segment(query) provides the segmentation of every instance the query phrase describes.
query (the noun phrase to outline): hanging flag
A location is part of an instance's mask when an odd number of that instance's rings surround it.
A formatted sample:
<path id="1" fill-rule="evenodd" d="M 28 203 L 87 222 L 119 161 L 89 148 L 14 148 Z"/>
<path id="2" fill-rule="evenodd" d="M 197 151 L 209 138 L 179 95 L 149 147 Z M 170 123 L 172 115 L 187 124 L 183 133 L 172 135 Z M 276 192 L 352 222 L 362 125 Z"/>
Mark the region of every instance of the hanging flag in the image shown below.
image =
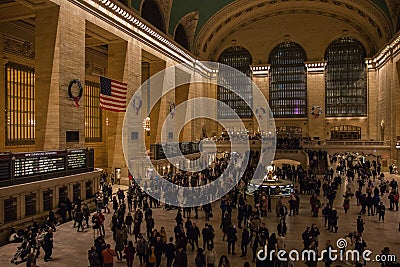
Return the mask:
<path id="1" fill-rule="evenodd" d="M 127 84 L 119 81 L 100 76 L 100 108 L 111 111 L 116 112 L 126 112 L 126 102 L 127 88 Z"/>

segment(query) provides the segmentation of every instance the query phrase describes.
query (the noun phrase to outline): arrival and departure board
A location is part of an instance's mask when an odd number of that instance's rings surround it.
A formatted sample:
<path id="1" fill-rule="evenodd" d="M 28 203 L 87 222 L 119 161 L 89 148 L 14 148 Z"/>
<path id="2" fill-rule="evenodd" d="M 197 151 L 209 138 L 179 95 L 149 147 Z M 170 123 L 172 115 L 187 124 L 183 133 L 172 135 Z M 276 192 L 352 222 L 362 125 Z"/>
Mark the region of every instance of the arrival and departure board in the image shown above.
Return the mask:
<path id="1" fill-rule="evenodd" d="M 10 169 L 11 155 L 10 153 L 0 153 L 0 181 L 8 180 L 11 179 Z"/>
<path id="2" fill-rule="evenodd" d="M 86 152 L 83 150 L 71 150 L 67 156 L 68 160 L 68 169 L 73 169 L 86 168 Z"/>
<path id="3" fill-rule="evenodd" d="M 43 152 L 23 153 L 15 154 L 14 171 L 14 177 L 19 177 L 43 174 L 65 170 L 65 160 L 64 162 L 65 155 L 65 151 L 49 151 L 47 152 Z"/>

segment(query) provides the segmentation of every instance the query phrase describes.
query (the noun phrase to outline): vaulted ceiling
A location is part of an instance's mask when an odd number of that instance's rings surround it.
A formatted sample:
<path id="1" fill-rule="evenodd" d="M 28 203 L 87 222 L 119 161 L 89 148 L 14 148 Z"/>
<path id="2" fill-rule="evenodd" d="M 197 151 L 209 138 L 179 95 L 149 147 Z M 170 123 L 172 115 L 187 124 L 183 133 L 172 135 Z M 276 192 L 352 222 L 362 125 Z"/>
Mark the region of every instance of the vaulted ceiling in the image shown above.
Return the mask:
<path id="1" fill-rule="evenodd" d="M 154 1 L 158 5 L 163 17 L 167 33 L 174 37 L 177 26 L 182 25 L 188 35 L 190 50 L 203 59 L 210 59 L 214 57 L 217 50 L 227 42 L 232 40 L 237 32 L 252 28 L 253 34 L 264 35 L 268 30 L 268 23 L 276 23 L 276 20 L 285 22 L 284 16 L 291 16 L 299 21 L 287 24 L 285 29 L 281 27 L 282 35 L 293 34 L 290 27 L 295 27 L 299 24 L 312 22 L 318 24 L 323 21 L 328 25 L 338 28 L 333 30 L 337 36 L 339 31 L 349 31 L 351 35 L 358 37 L 365 45 L 369 54 L 373 54 L 389 41 L 400 28 L 400 0 L 200 0 L 130 0 L 130 6 L 140 13 L 143 1 Z M 329 30 L 329 27 L 322 27 L 318 30 Z M 262 28 L 255 32 L 254 25 Z"/>

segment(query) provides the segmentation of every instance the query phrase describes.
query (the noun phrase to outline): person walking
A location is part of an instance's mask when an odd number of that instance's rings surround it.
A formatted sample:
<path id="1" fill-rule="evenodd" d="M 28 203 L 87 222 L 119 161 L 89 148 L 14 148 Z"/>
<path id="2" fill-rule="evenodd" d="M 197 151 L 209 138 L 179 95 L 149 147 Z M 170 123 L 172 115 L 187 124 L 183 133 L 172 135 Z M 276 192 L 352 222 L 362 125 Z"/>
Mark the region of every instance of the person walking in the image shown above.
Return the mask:
<path id="1" fill-rule="evenodd" d="M 146 258 L 146 255 L 148 250 L 147 243 L 144 238 L 143 235 L 139 234 L 139 239 L 138 239 L 136 248 L 138 257 L 139 257 L 140 266 L 142 266 L 143 262 Z"/>
<path id="2" fill-rule="evenodd" d="M 173 243 L 173 237 L 170 237 L 169 241 L 170 242 L 165 245 L 165 256 L 167 260 L 167 267 L 171 267 L 175 256 L 176 251 L 175 246 Z"/>
<path id="3" fill-rule="evenodd" d="M 245 224 L 242 233 L 241 246 L 241 250 L 242 252 L 241 257 L 245 257 L 247 254 L 247 247 L 251 240 L 250 235 L 250 233 L 246 226 Z"/>
<path id="4" fill-rule="evenodd" d="M 287 230 L 287 228 L 286 223 L 284 219 L 280 219 L 280 221 L 278 225 L 277 226 L 278 235 L 281 236 L 286 236 Z"/>
<path id="5" fill-rule="evenodd" d="M 203 252 L 203 249 L 198 247 L 197 252 L 195 259 L 195 266 L 198 267 L 206 267 L 206 258 Z"/>
<path id="6" fill-rule="evenodd" d="M 186 267 L 188 266 L 188 262 L 187 255 L 183 247 L 179 247 L 175 259 L 173 266 L 174 267 Z"/>
<path id="7" fill-rule="evenodd" d="M 212 245 L 211 245 L 209 246 L 208 246 L 206 254 L 206 259 L 207 267 L 215 267 L 216 254 L 214 250 Z"/>
<path id="8" fill-rule="evenodd" d="M 117 255 L 117 262 L 120 263 L 122 262 L 122 251 L 124 250 L 123 235 L 121 229 L 117 229 L 114 236 L 115 246 L 115 251 Z"/>
<path id="9" fill-rule="evenodd" d="M 88 267 L 101 267 L 99 256 L 98 252 L 97 251 L 95 246 L 92 246 L 90 250 L 88 250 L 88 258 L 90 266 Z"/>
<path id="10" fill-rule="evenodd" d="M 382 220 L 381 219 L 381 217 L 383 222 L 384 222 L 385 212 L 386 208 L 384 204 L 382 203 L 384 202 L 380 202 L 380 203 L 377 208 L 378 217 L 378 221 Z"/>
<path id="11" fill-rule="evenodd" d="M 136 251 L 132 241 L 129 241 L 127 246 L 124 249 L 125 258 L 127 262 L 127 267 L 133 267 L 134 256 Z"/>
<path id="12" fill-rule="evenodd" d="M 127 216 L 125 218 L 125 224 L 127 227 L 129 235 L 132 235 L 133 233 L 132 228 L 133 218 L 130 212 L 128 212 Z"/>
<path id="13" fill-rule="evenodd" d="M 46 262 L 51 260 L 52 259 L 53 245 L 53 230 L 50 228 L 46 234 L 45 233 L 43 244 L 43 248 L 45 253 L 44 257 L 44 261 Z"/>
<path id="14" fill-rule="evenodd" d="M 228 253 L 229 255 L 232 251 L 232 255 L 236 255 L 235 250 L 235 244 L 237 240 L 237 234 L 236 225 L 235 227 L 234 225 L 230 227 L 227 234 L 228 248 Z"/>
<path id="15" fill-rule="evenodd" d="M 113 267 L 113 260 L 117 255 L 115 251 L 111 249 L 111 248 L 110 244 L 107 244 L 105 249 L 102 251 L 103 263 L 103 267 Z"/>

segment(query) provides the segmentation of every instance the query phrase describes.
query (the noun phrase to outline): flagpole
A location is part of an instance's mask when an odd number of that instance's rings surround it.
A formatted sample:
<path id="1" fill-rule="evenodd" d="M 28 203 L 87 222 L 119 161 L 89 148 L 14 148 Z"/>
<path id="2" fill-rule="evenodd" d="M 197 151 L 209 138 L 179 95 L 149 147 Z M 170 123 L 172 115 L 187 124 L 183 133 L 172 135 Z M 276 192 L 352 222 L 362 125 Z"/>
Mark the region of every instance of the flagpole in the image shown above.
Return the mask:
<path id="1" fill-rule="evenodd" d="M 102 75 L 100 75 L 96 73 L 91 73 L 90 75 L 101 77 L 103 77 L 111 80 L 115 80 L 120 82 L 125 83 L 125 82 L 115 79 Z"/>

